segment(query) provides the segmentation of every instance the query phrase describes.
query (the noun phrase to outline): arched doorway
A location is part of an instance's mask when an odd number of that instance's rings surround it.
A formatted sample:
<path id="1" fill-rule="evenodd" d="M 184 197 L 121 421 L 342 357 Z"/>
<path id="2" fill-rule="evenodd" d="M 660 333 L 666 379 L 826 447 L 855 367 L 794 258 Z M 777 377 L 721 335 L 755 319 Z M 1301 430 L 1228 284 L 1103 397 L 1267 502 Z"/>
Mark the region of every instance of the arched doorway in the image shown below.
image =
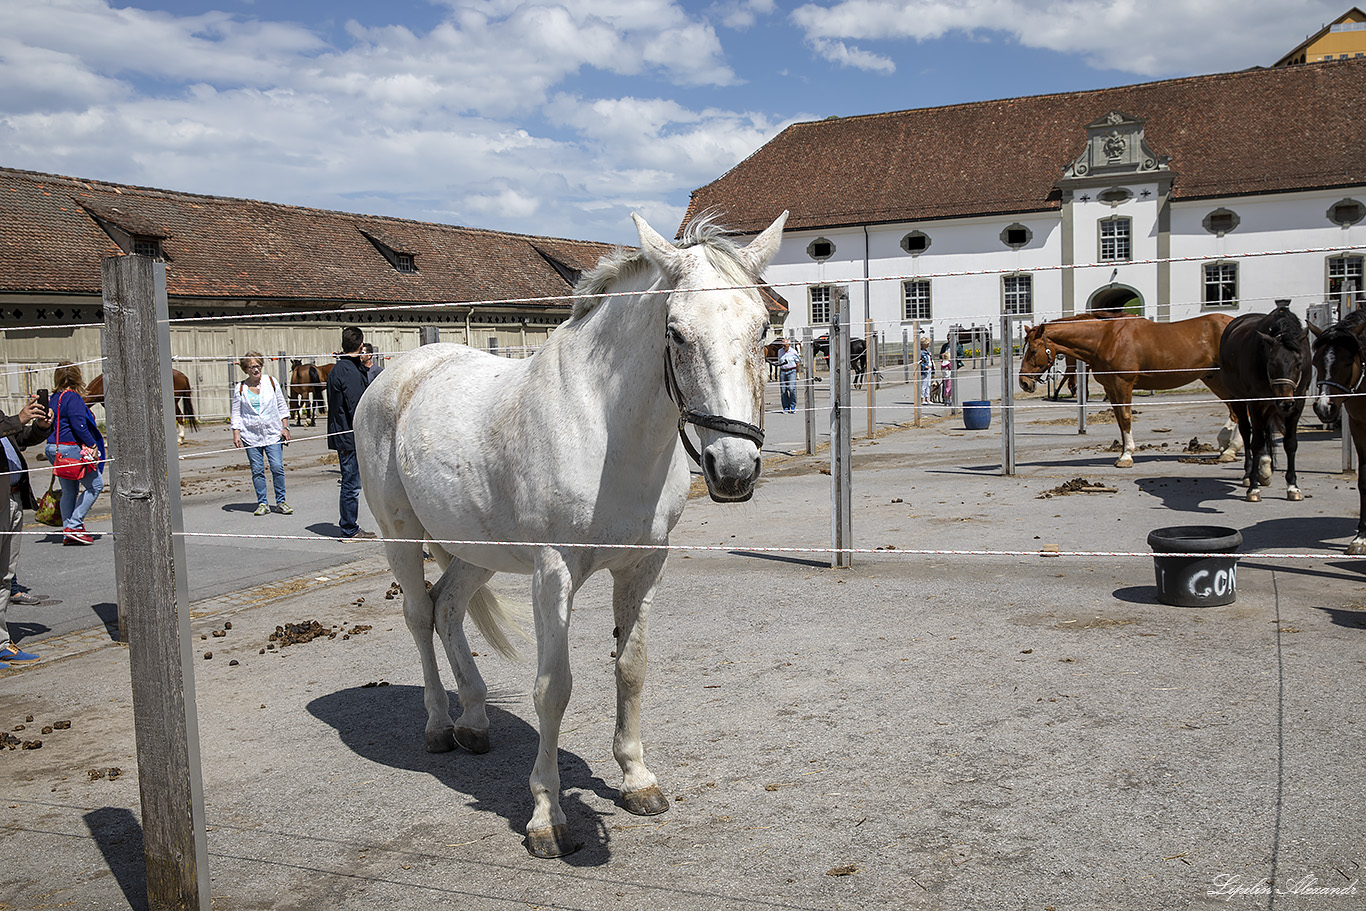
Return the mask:
<path id="1" fill-rule="evenodd" d="M 1135 289 L 1129 286 L 1120 284 L 1110 284 L 1093 292 L 1087 303 L 1087 311 L 1099 311 L 1120 312 L 1138 316 L 1144 316 L 1144 304 L 1141 294 Z"/>

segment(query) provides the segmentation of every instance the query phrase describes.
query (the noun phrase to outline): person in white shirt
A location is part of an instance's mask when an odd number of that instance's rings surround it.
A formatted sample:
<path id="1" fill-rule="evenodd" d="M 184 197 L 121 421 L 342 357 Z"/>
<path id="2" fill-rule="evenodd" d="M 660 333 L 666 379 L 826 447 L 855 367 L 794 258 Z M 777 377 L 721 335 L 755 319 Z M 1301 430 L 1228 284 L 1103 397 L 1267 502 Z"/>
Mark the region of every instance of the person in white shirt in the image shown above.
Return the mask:
<path id="1" fill-rule="evenodd" d="M 796 413 L 796 381 L 800 365 L 800 358 L 790 339 L 784 338 L 782 342 L 782 349 L 779 354 L 778 361 L 781 402 L 784 413 Z"/>
<path id="2" fill-rule="evenodd" d="M 264 355 L 251 350 L 238 361 L 246 376 L 233 391 L 231 407 L 231 424 L 235 448 L 245 448 L 251 470 L 258 505 L 253 515 L 263 516 L 269 513 L 264 463 L 269 463 L 276 504 L 275 511 L 290 515 L 293 511 L 286 501 L 282 448 L 289 440 L 288 409 L 279 383 L 269 376 L 263 376 Z"/>

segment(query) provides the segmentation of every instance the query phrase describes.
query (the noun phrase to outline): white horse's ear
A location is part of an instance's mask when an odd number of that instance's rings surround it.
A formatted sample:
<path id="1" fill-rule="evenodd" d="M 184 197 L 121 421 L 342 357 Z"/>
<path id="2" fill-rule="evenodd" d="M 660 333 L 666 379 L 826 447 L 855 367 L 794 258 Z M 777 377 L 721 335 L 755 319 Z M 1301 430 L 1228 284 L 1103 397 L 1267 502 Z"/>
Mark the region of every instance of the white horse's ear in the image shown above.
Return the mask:
<path id="1" fill-rule="evenodd" d="M 750 275 L 758 278 L 766 266 L 781 246 L 783 228 L 789 214 L 788 210 L 784 210 L 773 223 L 740 252 L 740 258 Z"/>
<path id="2" fill-rule="evenodd" d="M 681 251 L 657 232 L 637 213 L 632 213 L 632 218 L 636 226 L 641 244 L 641 248 L 646 257 L 672 279 L 676 281 L 679 277 L 683 260 Z"/>

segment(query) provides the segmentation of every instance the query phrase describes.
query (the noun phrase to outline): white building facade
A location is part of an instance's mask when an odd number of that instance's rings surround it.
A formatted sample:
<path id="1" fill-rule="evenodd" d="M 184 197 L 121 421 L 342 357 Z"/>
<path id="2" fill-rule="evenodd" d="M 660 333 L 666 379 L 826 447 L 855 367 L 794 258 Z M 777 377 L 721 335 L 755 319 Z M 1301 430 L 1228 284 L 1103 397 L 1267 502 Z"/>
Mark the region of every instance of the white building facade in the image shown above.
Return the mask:
<path id="1" fill-rule="evenodd" d="M 850 122 L 803 124 L 812 132 L 845 130 L 823 147 L 806 136 L 793 143 L 823 158 L 815 172 L 832 176 L 824 201 L 856 211 L 824 214 L 801 197 L 802 177 L 788 180 L 786 199 L 769 171 L 804 167 L 783 151 L 785 134 L 723 178 L 694 194 L 693 212 L 712 207 L 766 224 L 779 206 L 794 210 L 782 247 L 765 276 L 792 309 L 779 334 L 827 333 L 835 288 L 847 289 L 854 336 L 864 335 L 868 319 L 882 342 L 895 348 L 916 329 L 940 341 L 951 327 L 989 326 L 998 334 L 1003 314 L 1019 315 L 1023 324 L 1093 310 L 1123 310 L 1164 322 L 1214 312 L 1266 311 L 1285 298 L 1302 318 L 1312 304 L 1360 302 L 1366 247 L 1366 136 L 1334 136 L 1332 150 L 1304 162 L 1295 152 L 1314 143 L 1311 125 L 1286 122 L 1280 148 L 1252 153 L 1247 145 L 1268 139 L 1244 134 L 1229 152 L 1211 122 L 1209 136 L 1190 136 L 1199 116 L 1163 125 L 1160 138 L 1149 139 L 1147 125 L 1164 117 L 1160 102 L 1180 103 L 1189 83 L 1205 82 L 1207 104 L 1223 95 L 1278 95 L 1286 69 L 1038 99 L 1052 122 L 1073 113 L 1072 125 L 1057 125 L 1039 154 L 1053 157 L 1052 180 L 1044 186 L 1046 166 L 1013 177 L 1010 160 L 992 159 L 975 174 L 973 162 L 990 154 L 945 128 L 949 149 L 911 151 L 905 166 L 938 153 L 934 165 L 947 172 L 955 160 L 965 161 L 961 180 L 997 181 L 988 199 L 967 206 L 997 210 L 942 214 L 954 205 L 952 182 L 904 194 L 889 180 L 865 193 L 859 177 L 870 170 L 869 156 L 844 155 L 845 148 L 878 148 Z M 992 105 L 869 116 L 865 132 L 890 139 L 916 133 L 876 119 L 902 118 L 929 132 L 937 120 L 1000 117 Z M 1366 92 L 1366 66 L 1353 63 L 1359 82 L 1308 86 L 1310 93 L 1343 93 L 1358 109 Z M 1139 112 L 1116 107 L 1091 120 L 1074 116 L 1111 94 L 1116 103 L 1133 101 Z M 1025 118 L 1003 129 L 1026 132 L 1031 123 Z M 807 176 L 805 183 L 822 196 L 821 179 Z M 849 224 L 849 214 L 883 215 Z M 885 219 L 894 206 L 911 218 Z M 1320 107 L 1340 99 L 1318 98 Z M 1258 192 L 1227 192 L 1253 186 Z M 1347 132 L 1363 134 L 1359 122 Z"/>

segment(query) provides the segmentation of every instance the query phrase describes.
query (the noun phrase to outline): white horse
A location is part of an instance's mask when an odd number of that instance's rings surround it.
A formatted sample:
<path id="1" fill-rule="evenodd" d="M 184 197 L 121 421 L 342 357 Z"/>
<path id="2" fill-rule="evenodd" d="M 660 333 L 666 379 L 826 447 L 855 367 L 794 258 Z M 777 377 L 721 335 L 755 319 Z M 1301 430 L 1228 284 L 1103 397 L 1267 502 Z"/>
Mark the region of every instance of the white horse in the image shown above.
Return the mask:
<path id="1" fill-rule="evenodd" d="M 643 759 L 639 715 L 645 668 L 647 614 L 666 556 L 665 546 L 686 502 L 690 478 L 683 443 L 699 462 L 712 499 L 732 503 L 749 499 L 759 476 L 767 311 L 753 287 L 779 245 L 786 213 L 742 249 L 706 221 L 690 226 L 677 248 L 633 214 L 642 248 L 608 256 L 579 283 L 572 316 L 530 359 L 509 360 L 451 343 L 424 346 L 395 360 L 366 391 L 354 419 L 363 492 L 385 539 L 390 566 L 403 591 L 405 619 L 419 649 L 424 674 L 427 750 L 489 750 L 486 689 L 462 629 L 466 611 L 494 650 L 511 654 L 506 612 L 486 584 L 495 572 L 531 573 L 538 667 L 534 693 L 541 742 L 530 778 L 534 807 L 527 828 L 527 848 L 535 856 L 554 857 L 575 851 L 560 804 L 557 741 L 571 689 L 567 628 L 574 594 L 593 572 L 607 568 L 614 578 L 617 708 L 614 754 L 623 771 L 622 805 L 637 816 L 663 813 L 669 804 Z M 453 725 L 436 661 L 432 631 L 439 635 L 455 673 L 462 713 Z M 443 574 L 429 592 L 424 588 L 424 537 Z M 698 427 L 700 454 L 682 432 L 686 421 Z"/>

